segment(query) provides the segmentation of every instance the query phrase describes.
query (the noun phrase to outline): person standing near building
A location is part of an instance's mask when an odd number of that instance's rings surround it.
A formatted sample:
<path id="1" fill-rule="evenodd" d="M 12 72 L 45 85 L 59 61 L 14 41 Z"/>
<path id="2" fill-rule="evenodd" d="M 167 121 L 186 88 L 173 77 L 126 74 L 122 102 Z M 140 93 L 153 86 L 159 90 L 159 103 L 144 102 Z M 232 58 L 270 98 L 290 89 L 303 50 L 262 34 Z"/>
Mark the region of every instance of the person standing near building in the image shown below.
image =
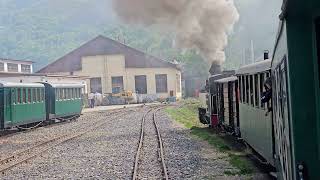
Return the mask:
<path id="1" fill-rule="evenodd" d="M 88 96 L 89 106 L 90 108 L 94 108 L 95 102 L 95 94 L 91 92 Z"/>

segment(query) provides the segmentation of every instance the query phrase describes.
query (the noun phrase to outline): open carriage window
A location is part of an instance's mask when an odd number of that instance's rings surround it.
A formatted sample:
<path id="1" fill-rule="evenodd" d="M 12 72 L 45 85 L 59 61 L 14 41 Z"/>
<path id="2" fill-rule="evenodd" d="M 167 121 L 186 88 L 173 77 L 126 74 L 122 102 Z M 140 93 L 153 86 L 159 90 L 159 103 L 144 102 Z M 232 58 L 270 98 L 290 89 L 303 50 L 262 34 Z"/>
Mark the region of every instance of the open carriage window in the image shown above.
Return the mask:
<path id="1" fill-rule="evenodd" d="M 254 87 L 255 101 L 255 106 L 259 107 L 260 94 L 258 88 L 259 90 L 258 79 L 258 74 L 255 74 L 254 77 Z"/>
<path id="2" fill-rule="evenodd" d="M 31 94 L 32 90 L 30 89 L 28 89 L 27 98 L 27 102 L 30 103 L 31 103 Z"/>
<path id="3" fill-rule="evenodd" d="M 246 76 L 245 79 L 245 100 L 248 105 L 249 103 L 249 76 Z"/>
<path id="4" fill-rule="evenodd" d="M 254 87 L 253 82 L 253 75 L 250 75 L 250 105 L 254 106 L 254 94 L 253 87 L 254 89 L 253 85 Z"/>
<path id="5" fill-rule="evenodd" d="M 261 73 L 260 76 L 260 93 L 261 95 L 264 91 L 264 85 L 263 87 L 264 81 L 264 73 Z M 265 107 L 265 104 L 261 103 L 260 107 L 261 105 L 261 108 L 263 108 Z"/>

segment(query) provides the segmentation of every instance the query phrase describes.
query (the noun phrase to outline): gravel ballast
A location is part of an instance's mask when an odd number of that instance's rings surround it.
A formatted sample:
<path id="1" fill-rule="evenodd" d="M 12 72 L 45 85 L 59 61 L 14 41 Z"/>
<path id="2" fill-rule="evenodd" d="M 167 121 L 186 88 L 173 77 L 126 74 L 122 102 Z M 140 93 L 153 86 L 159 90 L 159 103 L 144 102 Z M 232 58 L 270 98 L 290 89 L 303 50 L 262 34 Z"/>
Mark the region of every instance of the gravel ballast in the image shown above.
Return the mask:
<path id="1" fill-rule="evenodd" d="M 0 175 L 0 179 L 131 179 L 133 171 L 134 163 L 140 135 L 141 122 L 143 114 L 148 111 L 150 107 L 141 108 L 123 109 L 120 113 L 116 114 L 109 112 L 98 112 L 86 113 L 80 117 L 77 121 L 69 123 L 47 127 L 43 127 L 36 130 L 0 138 L 1 147 L 0 152 L 3 156 L 9 151 L 11 152 L 20 148 L 28 147 L 44 139 L 56 136 L 58 134 L 69 132 L 76 132 L 101 120 L 105 121 L 105 124 L 86 134 L 57 146 L 33 159 L 10 170 L 4 174 Z M 228 177 L 224 175 L 224 171 L 236 171 L 226 160 L 226 154 L 221 153 L 213 149 L 204 142 L 191 138 L 189 130 L 179 126 L 170 119 L 163 111 L 158 111 L 156 118 L 162 136 L 165 160 L 170 179 L 242 179 L 239 177 Z M 146 118 L 144 142 L 139 164 L 138 179 L 163 179 L 161 162 L 159 160 L 159 154 L 156 131 L 152 121 L 152 112 Z"/>

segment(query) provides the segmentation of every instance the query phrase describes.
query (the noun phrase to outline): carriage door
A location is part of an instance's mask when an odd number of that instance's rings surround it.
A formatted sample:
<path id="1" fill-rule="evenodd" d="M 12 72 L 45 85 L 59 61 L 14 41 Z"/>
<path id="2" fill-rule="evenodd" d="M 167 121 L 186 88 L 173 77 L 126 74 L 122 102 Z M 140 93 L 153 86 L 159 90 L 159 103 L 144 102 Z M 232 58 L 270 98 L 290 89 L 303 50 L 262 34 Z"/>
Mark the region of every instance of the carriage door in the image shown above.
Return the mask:
<path id="1" fill-rule="evenodd" d="M 232 81 L 230 82 L 228 82 L 228 99 L 229 105 L 228 103 L 229 109 L 228 107 L 229 111 L 229 127 L 230 125 L 233 129 L 234 127 L 234 120 L 235 116 L 234 118 L 235 112 L 235 96 L 234 85 Z"/>
<path id="2" fill-rule="evenodd" d="M 273 108 L 275 137 L 276 139 L 276 150 L 278 158 L 280 164 L 281 172 L 282 179 L 287 180 L 293 179 L 291 176 L 293 172 L 292 165 L 292 159 L 291 146 L 289 116 L 288 107 L 288 103 L 287 79 L 287 75 L 286 58 L 284 58 L 280 64 L 276 68 L 273 73 L 274 78 L 273 87 L 274 98 L 275 98 L 273 102 L 274 106 Z"/>

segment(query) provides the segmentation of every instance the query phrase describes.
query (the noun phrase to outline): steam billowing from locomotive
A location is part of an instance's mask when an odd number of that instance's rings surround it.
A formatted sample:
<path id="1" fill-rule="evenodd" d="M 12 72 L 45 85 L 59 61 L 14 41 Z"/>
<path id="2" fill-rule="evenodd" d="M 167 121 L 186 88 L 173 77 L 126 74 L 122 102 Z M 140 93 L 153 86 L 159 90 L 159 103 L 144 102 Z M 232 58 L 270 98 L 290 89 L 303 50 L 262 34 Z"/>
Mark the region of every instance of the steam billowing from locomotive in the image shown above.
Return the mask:
<path id="1" fill-rule="evenodd" d="M 168 27 L 176 33 L 176 43 L 178 47 L 185 49 L 195 49 L 200 52 L 203 57 L 210 63 L 221 64 L 224 62 L 225 58 L 224 48 L 226 47 L 228 38 L 227 35 L 232 29 L 239 16 L 238 12 L 234 5 L 233 0 L 113 0 L 114 10 L 121 19 L 128 23 L 148 25 L 161 25 L 168 31 Z"/>

